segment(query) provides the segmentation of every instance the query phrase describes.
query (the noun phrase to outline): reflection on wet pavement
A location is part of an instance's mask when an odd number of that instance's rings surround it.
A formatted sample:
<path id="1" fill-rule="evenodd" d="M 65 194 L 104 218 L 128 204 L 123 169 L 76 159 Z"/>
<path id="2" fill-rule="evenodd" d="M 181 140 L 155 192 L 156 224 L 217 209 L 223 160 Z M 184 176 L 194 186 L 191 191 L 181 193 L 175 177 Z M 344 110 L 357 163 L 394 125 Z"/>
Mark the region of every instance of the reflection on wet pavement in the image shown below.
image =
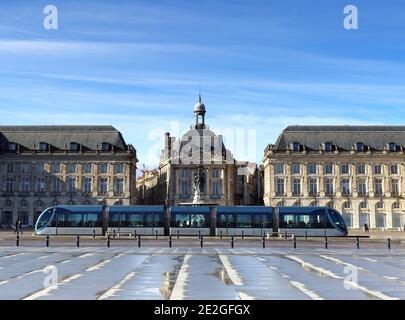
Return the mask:
<path id="1" fill-rule="evenodd" d="M 104 249 L 92 247 L 74 248 L 18 248 L 2 247 L 0 251 L 0 299 L 99 299 L 103 300 L 134 299 L 174 300 L 181 299 L 233 300 L 248 299 L 405 299 L 405 251 L 382 252 L 378 249 L 370 249 L 358 251 L 340 249 L 332 250 L 257 249 L 253 248 L 230 249 L 226 248 L 118 248 Z M 54 266 L 56 286 L 44 288 L 44 282 L 49 273 L 44 273 L 44 268 Z"/>

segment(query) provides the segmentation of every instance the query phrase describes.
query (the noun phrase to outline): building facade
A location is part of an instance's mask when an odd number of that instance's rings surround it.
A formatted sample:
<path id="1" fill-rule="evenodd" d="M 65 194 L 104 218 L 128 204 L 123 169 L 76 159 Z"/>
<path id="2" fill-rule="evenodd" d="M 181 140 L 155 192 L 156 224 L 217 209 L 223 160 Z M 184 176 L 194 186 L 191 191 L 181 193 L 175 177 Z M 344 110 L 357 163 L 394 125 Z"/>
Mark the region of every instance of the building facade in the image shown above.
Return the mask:
<path id="1" fill-rule="evenodd" d="M 405 127 L 399 126 L 292 126 L 285 129 L 280 135 L 276 143 L 267 147 L 264 156 L 264 201 L 266 205 L 273 206 L 285 205 L 290 206 L 327 206 L 335 208 L 342 213 L 347 225 L 351 228 L 362 228 L 366 222 L 370 228 L 388 230 L 403 230 L 405 223 L 405 148 Z"/>
<path id="2" fill-rule="evenodd" d="M 155 172 L 149 173 L 139 178 L 137 183 L 139 199 L 139 203 L 174 205 L 192 202 L 194 194 L 194 174 L 202 169 L 205 174 L 204 202 L 216 205 L 257 205 L 260 198 L 256 193 L 262 188 L 256 184 L 260 183 L 260 168 L 254 163 L 236 161 L 230 151 L 225 148 L 222 135 L 217 135 L 206 126 L 205 121 L 206 108 L 199 97 L 199 101 L 194 108 L 195 123 L 184 135 L 179 138 L 172 137 L 169 132 L 165 134 L 165 145 L 161 155 L 159 166 Z M 142 199 L 143 195 L 149 199 Z"/>
<path id="3" fill-rule="evenodd" d="M 136 151 L 132 145 L 126 144 L 120 132 L 110 126 L 0 126 L 0 174 L 1 178 L 0 199 L 0 225 L 7 227 L 19 220 L 26 226 L 33 226 L 42 211 L 48 207 L 61 204 L 80 205 L 103 204 L 112 205 L 117 204 L 128 205 L 136 202 L 136 191 L 135 187 L 137 158 Z"/>

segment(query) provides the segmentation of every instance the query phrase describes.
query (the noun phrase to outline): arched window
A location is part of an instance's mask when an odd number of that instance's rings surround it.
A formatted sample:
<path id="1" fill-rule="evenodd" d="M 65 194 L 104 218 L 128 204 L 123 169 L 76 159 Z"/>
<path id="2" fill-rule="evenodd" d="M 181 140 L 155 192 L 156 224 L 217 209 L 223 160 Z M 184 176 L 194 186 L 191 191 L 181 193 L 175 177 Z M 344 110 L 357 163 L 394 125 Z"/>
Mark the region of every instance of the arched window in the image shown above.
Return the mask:
<path id="1" fill-rule="evenodd" d="M 20 201 L 20 206 L 23 207 L 27 207 L 28 206 L 28 202 L 24 199 Z"/>
<path id="2" fill-rule="evenodd" d="M 76 205 L 76 204 L 73 200 L 69 200 L 67 203 L 67 205 Z"/>
<path id="3" fill-rule="evenodd" d="M 54 200 L 51 204 L 51 206 L 58 206 L 59 204 L 60 203 L 56 200 Z"/>
<path id="4" fill-rule="evenodd" d="M 35 206 L 38 207 L 43 207 L 44 206 L 44 202 L 40 200 L 38 200 L 35 202 Z"/>
<path id="5" fill-rule="evenodd" d="M 282 203 L 281 201 L 277 203 L 276 206 L 277 207 L 282 207 L 283 205 L 283 201 Z"/>
<path id="6" fill-rule="evenodd" d="M 399 201 L 395 202 L 394 202 L 392 206 L 393 209 L 401 209 L 401 205 Z"/>
<path id="7" fill-rule="evenodd" d="M 383 201 L 379 201 L 376 206 L 377 209 L 384 209 L 384 202 Z"/>
<path id="8" fill-rule="evenodd" d="M 333 201 L 331 201 L 327 203 L 326 206 L 326 207 L 333 208 L 334 208 L 334 204 Z"/>
<path id="9" fill-rule="evenodd" d="M 343 203 L 343 209 L 350 209 L 351 207 L 351 202 L 349 201 L 347 201 Z"/>
<path id="10" fill-rule="evenodd" d="M 311 202 L 309 206 L 312 207 L 317 207 L 318 205 L 316 201 L 312 201 L 314 202 Z"/>
<path id="11" fill-rule="evenodd" d="M 85 200 L 83 203 L 83 205 L 92 205 L 91 201 L 89 200 Z"/>
<path id="12" fill-rule="evenodd" d="M 295 207 L 301 207 L 302 205 L 303 204 L 299 201 L 297 201 L 292 205 Z"/>
<path id="13" fill-rule="evenodd" d="M 362 209 L 367 209 L 368 208 L 367 203 L 366 201 L 361 201 L 363 202 L 360 202 L 359 208 Z"/>
<path id="14" fill-rule="evenodd" d="M 13 202 L 10 200 L 6 200 L 5 202 L 5 206 L 11 207 L 12 205 L 13 207 Z"/>
<path id="15" fill-rule="evenodd" d="M 113 204 L 116 206 L 122 206 L 122 201 L 120 200 L 118 201 L 117 201 Z"/>

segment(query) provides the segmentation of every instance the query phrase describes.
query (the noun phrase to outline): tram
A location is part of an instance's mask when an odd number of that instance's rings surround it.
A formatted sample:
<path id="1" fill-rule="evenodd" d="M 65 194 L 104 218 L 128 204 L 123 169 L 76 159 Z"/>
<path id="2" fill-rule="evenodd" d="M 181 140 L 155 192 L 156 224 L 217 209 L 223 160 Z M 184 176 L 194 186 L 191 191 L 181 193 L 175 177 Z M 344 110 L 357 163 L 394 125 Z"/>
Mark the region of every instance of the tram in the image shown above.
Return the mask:
<path id="1" fill-rule="evenodd" d="M 190 235 L 217 236 L 221 234 L 225 236 L 261 236 L 267 234 L 286 234 L 300 236 L 325 236 L 334 237 L 347 235 L 348 230 L 341 214 L 336 210 L 325 207 L 279 207 L 257 206 L 236 206 L 232 207 L 220 206 L 149 206 L 145 205 L 135 206 L 89 206 L 61 205 L 47 208 L 39 217 L 35 226 L 35 235 L 93 235 L 103 235 L 110 233 L 146 235 Z"/>

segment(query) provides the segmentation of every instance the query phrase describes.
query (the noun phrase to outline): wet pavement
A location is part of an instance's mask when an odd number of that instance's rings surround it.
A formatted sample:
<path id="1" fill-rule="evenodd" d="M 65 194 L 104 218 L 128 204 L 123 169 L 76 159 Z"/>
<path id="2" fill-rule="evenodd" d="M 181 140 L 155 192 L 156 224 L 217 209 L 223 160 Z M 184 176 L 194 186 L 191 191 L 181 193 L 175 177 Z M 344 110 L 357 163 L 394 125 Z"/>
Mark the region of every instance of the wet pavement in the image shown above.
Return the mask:
<path id="1" fill-rule="evenodd" d="M 217 300 L 274 299 L 405 299 L 405 250 L 399 249 L 389 251 L 378 248 L 361 250 L 336 248 L 327 250 L 320 248 L 218 248 L 118 247 L 114 248 L 86 247 L 74 248 L 70 246 L 49 248 L 26 247 L 0 247 L 0 299 L 25 299 L 29 300 L 60 299 L 106 300 L 113 299 L 152 299 L 156 300 L 201 299 Z"/>

